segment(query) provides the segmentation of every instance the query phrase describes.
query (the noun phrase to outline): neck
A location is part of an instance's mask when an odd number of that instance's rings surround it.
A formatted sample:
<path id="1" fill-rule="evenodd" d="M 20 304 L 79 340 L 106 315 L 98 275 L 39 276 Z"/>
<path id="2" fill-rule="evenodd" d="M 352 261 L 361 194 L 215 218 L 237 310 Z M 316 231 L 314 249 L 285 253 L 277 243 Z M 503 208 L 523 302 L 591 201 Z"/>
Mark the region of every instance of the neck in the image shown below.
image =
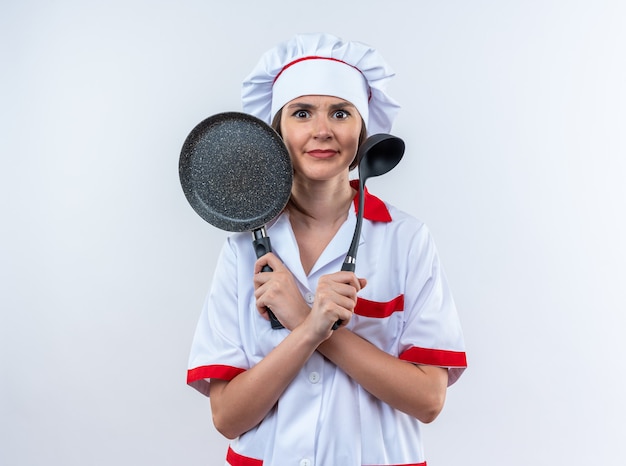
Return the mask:
<path id="1" fill-rule="evenodd" d="M 309 224 L 331 224 L 344 221 L 355 195 L 354 191 L 349 184 L 348 180 L 332 180 L 320 182 L 303 181 L 295 179 L 290 202 L 288 208 L 292 219 Z"/>

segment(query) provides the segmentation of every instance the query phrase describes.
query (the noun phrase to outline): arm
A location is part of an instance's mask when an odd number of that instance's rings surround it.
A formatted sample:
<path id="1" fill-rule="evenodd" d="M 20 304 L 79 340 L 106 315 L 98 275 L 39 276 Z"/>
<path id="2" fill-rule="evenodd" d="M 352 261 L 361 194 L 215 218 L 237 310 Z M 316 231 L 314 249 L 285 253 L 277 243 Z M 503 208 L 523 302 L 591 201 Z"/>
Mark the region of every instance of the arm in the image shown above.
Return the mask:
<path id="1" fill-rule="evenodd" d="M 282 393 L 314 351 L 319 342 L 307 335 L 305 329 L 298 328 L 292 332 L 258 364 L 247 371 L 240 374 L 230 381 L 211 379 L 210 398 L 214 425 L 219 432 L 226 437 L 232 439 L 244 433 L 254 427 L 263 419 L 276 403 Z"/>
<path id="2" fill-rule="evenodd" d="M 433 421 L 440 412 L 444 405 L 448 379 L 448 370 L 440 367 L 417 365 L 399 359 L 386 353 L 359 336 L 344 328 L 331 332 L 325 326 L 326 336 L 317 349 L 322 354 L 339 367 L 371 394 L 395 408 L 415 417 L 424 423 Z M 296 328 L 307 316 L 309 307 L 303 307 L 289 301 L 295 296 L 301 299 L 300 292 L 286 291 L 295 287 L 291 273 L 275 258 L 267 256 L 274 274 L 258 274 L 255 279 L 260 286 L 257 290 L 257 304 L 261 313 L 266 305 L 273 309 L 287 328 Z M 334 281 L 326 280 L 336 274 L 322 278 L 318 284 L 314 307 L 327 297 L 329 287 L 344 285 L 353 288 L 349 298 L 356 303 L 356 292 L 364 287 L 366 283 L 363 279 L 358 280 L 352 272 L 339 272 Z M 329 309 L 328 305 L 322 304 L 321 309 Z M 343 304 L 352 311 L 353 307 L 349 308 L 349 302 Z M 300 312 L 289 312 L 298 308 Z M 328 325 L 326 320 L 321 325 Z M 331 317 L 330 322 L 337 321 Z M 347 294 L 347 289 L 341 292 Z"/>
<path id="3" fill-rule="evenodd" d="M 318 351 L 339 367 L 371 394 L 393 407 L 414 417 L 425 423 L 431 422 L 438 416 L 444 404 L 448 379 L 447 369 L 434 366 L 419 366 L 399 359 L 379 349 L 367 341 L 346 329 L 338 329 L 332 337 L 325 341 L 318 347 Z"/>
<path id="4" fill-rule="evenodd" d="M 235 438 L 256 426 L 274 406 L 284 391 L 319 345 L 323 341 L 332 335 L 332 326 L 339 318 L 348 323 L 356 302 L 356 289 L 362 285 L 351 272 L 339 272 L 320 279 L 313 308 L 309 308 L 294 283 L 291 274 L 274 255 L 269 254 L 257 262 L 255 280 L 255 292 L 259 312 L 266 313 L 266 307 L 270 307 L 282 323 L 292 332 L 256 365 L 229 381 L 211 379 L 210 397 L 214 423 L 218 431 L 228 438 Z M 258 273 L 267 262 L 274 271 L 270 273 Z"/>

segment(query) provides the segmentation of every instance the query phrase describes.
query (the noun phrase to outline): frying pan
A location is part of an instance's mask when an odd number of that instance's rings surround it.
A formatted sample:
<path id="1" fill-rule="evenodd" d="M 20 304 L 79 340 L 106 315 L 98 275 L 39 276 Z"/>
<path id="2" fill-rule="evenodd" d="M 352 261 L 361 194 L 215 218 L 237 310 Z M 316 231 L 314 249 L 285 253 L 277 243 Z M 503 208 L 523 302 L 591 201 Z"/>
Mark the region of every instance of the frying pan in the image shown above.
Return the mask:
<path id="1" fill-rule="evenodd" d="M 202 121 L 194 127 L 184 142 L 179 159 L 179 177 L 185 195 L 190 205 L 201 218 L 219 229 L 234 232 L 251 231 L 253 235 L 253 247 L 258 258 L 272 250 L 270 240 L 264 225 L 279 215 L 286 205 L 290 197 L 293 179 L 293 169 L 288 152 L 280 136 L 262 120 L 247 114 L 236 112 L 226 112 L 214 115 Z M 272 312 L 268 310 L 273 328 L 283 328 Z M 267 265 L 262 271 L 272 271 Z"/>

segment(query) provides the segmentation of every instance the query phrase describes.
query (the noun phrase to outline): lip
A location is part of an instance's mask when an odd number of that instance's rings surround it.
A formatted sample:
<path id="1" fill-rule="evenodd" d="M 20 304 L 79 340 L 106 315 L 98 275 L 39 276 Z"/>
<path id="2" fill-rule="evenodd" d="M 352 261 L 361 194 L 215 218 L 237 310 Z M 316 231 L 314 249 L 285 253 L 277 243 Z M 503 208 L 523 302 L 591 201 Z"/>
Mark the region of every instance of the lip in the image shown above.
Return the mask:
<path id="1" fill-rule="evenodd" d="M 311 156 L 317 158 L 329 158 L 337 154 L 337 151 L 329 149 L 323 150 L 325 149 L 314 149 L 316 150 L 311 150 L 306 152 Z"/>

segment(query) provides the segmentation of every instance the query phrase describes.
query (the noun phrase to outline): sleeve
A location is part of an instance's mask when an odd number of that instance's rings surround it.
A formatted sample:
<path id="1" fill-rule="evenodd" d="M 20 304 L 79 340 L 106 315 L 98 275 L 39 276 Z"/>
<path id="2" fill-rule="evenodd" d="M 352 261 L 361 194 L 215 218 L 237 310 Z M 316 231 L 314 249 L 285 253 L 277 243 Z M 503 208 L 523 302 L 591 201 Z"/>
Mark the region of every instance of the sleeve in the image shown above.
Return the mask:
<path id="1" fill-rule="evenodd" d="M 237 259 L 236 248 L 230 237 L 222 248 L 215 271 L 211 287 L 203 306 L 192 342 L 188 364 L 187 383 L 204 395 L 209 396 L 209 379 L 214 378 L 230 380 L 240 373 L 248 369 L 249 365 L 241 340 L 238 307 Z"/>
<path id="2" fill-rule="evenodd" d="M 417 364 L 438 366 L 448 368 L 449 375 L 448 385 L 455 383 L 464 371 L 467 365 L 464 341 L 460 322 L 454 300 L 451 292 L 432 237 L 426 226 L 422 225 L 409 246 L 407 270 L 407 288 L 405 298 L 405 323 L 399 350 L 400 358 Z"/>

